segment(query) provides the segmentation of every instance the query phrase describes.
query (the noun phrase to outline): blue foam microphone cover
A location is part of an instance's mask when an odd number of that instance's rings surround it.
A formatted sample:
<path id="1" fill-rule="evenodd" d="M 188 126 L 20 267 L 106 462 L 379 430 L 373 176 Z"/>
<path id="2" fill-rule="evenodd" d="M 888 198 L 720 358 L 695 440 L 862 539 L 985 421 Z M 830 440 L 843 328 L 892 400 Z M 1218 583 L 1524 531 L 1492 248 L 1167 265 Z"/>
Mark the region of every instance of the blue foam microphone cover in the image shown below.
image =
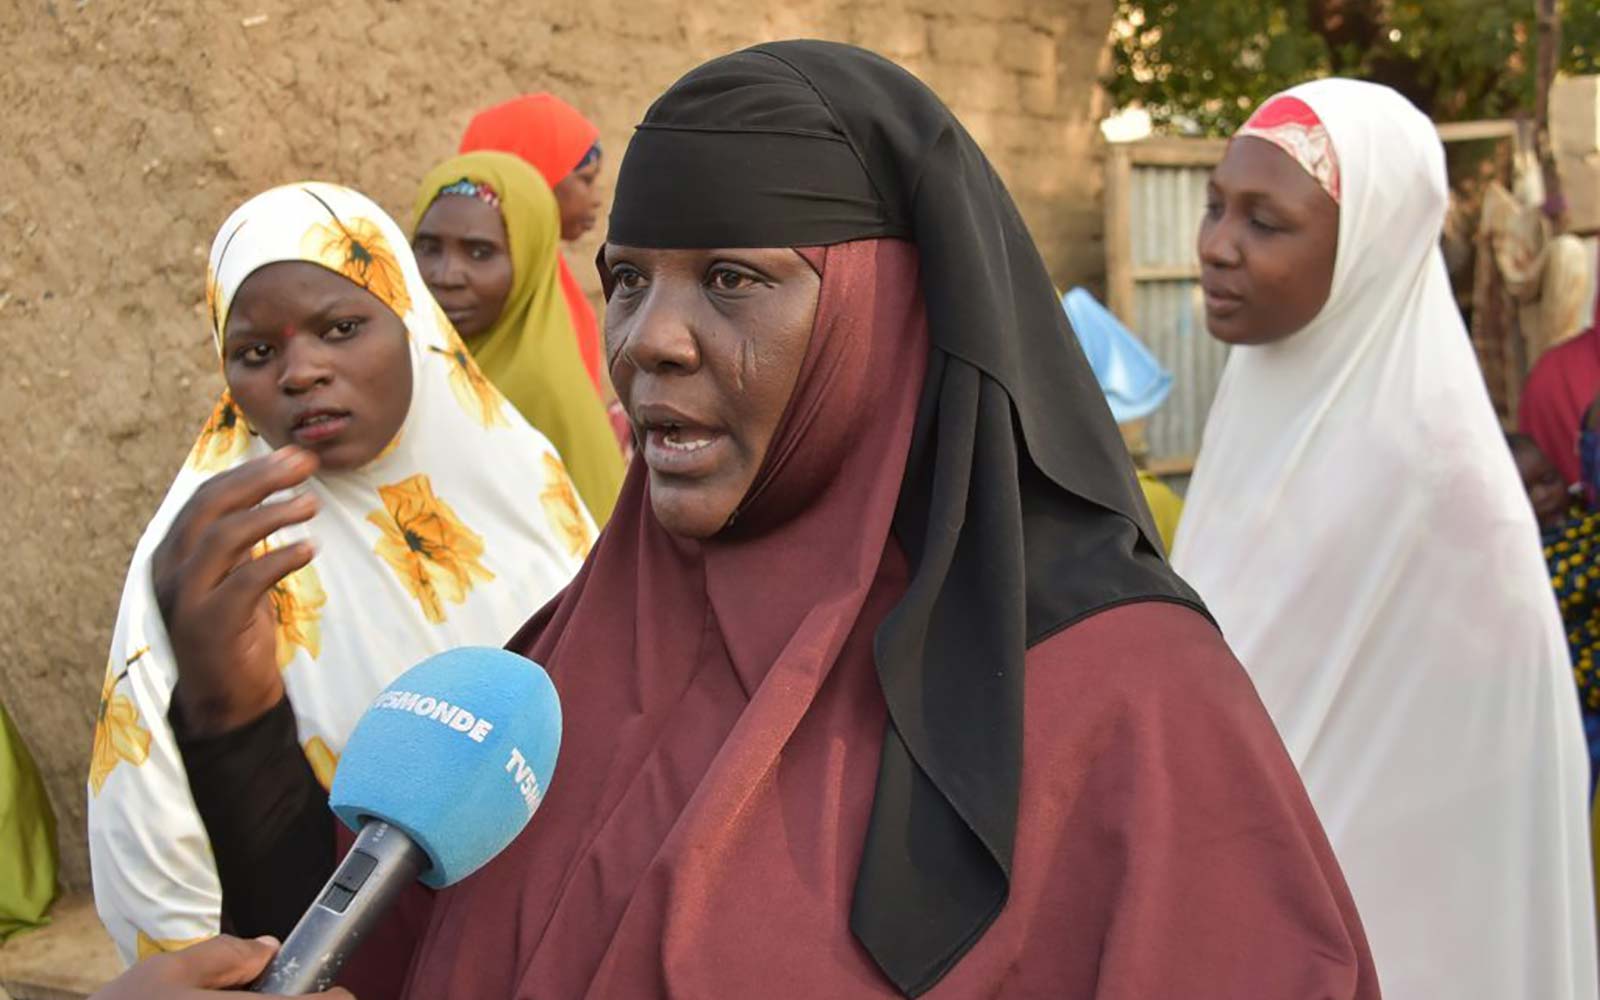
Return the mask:
<path id="1" fill-rule="evenodd" d="M 329 801 L 336 815 L 354 831 L 373 818 L 403 830 L 427 855 L 429 863 L 419 880 L 438 889 L 465 878 L 499 853 L 523 830 L 548 789 L 560 745 L 561 711 L 554 685 L 541 667 L 525 658 L 498 648 L 462 647 L 435 655 L 402 674 L 379 695 L 358 722 L 339 761 Z"/>

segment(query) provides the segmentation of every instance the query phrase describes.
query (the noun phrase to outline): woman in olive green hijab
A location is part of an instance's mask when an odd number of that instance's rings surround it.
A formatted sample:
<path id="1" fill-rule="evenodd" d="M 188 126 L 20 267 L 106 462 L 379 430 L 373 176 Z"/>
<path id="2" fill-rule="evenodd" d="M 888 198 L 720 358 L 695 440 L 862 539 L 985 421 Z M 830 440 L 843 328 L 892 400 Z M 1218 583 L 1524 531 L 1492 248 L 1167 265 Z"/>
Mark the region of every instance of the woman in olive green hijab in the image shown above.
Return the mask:
<path id="1" fill-rule="evenodd" d="M 423 277 L 447 317 L 462 336 L 479 367 L 534 427 L 550 440 L 564 460 L 586 506 L 599 525 L 609 517 L 624 474 L 623 457 L 601 402 L 586 374 L 559 284 L 560 212 L 554 196 L 538 172 L 512 154 L 477 152 L 453 157 L 430 171 L 423 181 L 413 212 L 413 248 Z"/>
<path id="2" fill-rule="evenodd" d="M 45 922 L 47 912 L 56 895 L 57 850 L 53 815 L 35 764 L 4 707 L 0 703 L 0 942 L 15 932 Z"/>

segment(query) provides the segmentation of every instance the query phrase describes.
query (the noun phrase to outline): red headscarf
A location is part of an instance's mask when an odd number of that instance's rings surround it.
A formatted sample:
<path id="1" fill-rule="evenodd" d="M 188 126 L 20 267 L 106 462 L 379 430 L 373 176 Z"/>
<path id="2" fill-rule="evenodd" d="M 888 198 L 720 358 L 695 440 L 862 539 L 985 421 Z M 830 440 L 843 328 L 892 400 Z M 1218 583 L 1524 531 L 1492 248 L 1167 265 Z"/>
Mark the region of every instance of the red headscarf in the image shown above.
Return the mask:
<path id="1" fill-rule="evenodd" d="M 480 112 L 471 120 L 461 140 L 459 153 L 490 150 L 512 153 L 538 169 L 552 190 L 578 166 L 598 141 L 599 129 L 568 104 L 548 92 L 519 96 Z M 601 386 L 602 349 L 596 315 L 563 257 L 559 266 L 560 284 L 568 306 L 583 363 L 598 393 Z"/>

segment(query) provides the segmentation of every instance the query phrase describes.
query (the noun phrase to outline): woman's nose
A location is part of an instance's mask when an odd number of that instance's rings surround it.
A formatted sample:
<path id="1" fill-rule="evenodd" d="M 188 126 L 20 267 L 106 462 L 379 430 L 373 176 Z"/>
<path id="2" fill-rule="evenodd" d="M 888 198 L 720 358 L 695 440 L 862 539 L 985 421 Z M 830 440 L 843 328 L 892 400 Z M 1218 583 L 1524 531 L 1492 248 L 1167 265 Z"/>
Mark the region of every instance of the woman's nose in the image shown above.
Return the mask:
<path id="1" fill-rule="evenodd" d="M 1241 257 L 1232 225 L 1225 215 L 1217 219 L 1208 219 L 1202 222 L 1198 235 L 1197 246 L 1198 255 L 1202 264 L 1214 267 L 1233 267 L 1239 264 Z"/>
<path id="2" fill-rule="evenodd" d="M 420 268 L 424 280 L 430 287 L 456 289 L 465 286 L 466 270 L 459 255 L 447 251 L 430 256 L 427 263 Z"/>
<path id="3" fill-rule="evenodd" d="M 698 342 L 693 331 L 692 315 L 678 296 L 663 290 L 651 289 L 635 311 L 621 321 L 622 327 L 618 332 L 622 335 L 621 357 L 637 369 L 645 372 L 694 371 L 699 367 L 701 359 Z"/>
<path id="4" fill-rule="evenodd" d="M 322 341 L 314 335 L 301 333 L 289 336 L 282 348 L 283 366 L 279 381 L 280 388 L 289 393 L 302 392 L 331 381 L 333 374 L 330 352 Z"/>

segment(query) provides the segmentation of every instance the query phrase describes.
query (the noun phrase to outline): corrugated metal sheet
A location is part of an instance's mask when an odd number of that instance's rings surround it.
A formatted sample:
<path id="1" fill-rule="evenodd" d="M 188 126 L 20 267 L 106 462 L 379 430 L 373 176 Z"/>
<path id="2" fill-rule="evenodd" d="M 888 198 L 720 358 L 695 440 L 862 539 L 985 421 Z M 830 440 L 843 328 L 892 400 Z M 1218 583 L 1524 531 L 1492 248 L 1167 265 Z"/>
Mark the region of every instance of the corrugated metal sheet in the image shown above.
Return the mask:
<path id="1" fill-rule="evenodd" d="M 1200 289 L 1196 278 L 1176 276 L 1153 278 L 1140 273 L 1152 270 L 1197 272 L 1196 233 L 1204 211 L 1208 168 L 1137 165 L 1132 168 L 1130 213 L 1132 261 L 1134 272 L 1134 331 L 1174 376 L 1174 386 L 1167 402 L 1149 420 L 1145 433 L 1152 460 L 1192 458 L 1197 454 L 1204 425 L 1226 358 L 1227 348 L 1206 332 Z"/>
<path id="2" fill-rule="evenodd" d="M 1209 169 L 1196 167 L 1171 167 L 1136 164 L 1133 169 L 1131 193 L 1133 198 L 1131 212 L 1133 267 L 1138 268 L 1196 265 L 1195 238 L 1205 205 L 1205 188 Z"/>
<path id="3" fill-rule="evenodd" d="M 1166 403 L 1149 418 L 1145 434 L 1152 460 L 1193 458 L 1198 452 L 1204 426 L 1226 358 L 1226 347 L 1206 333 L 1197 283 L 1192 280 L 1139 282 L 1135 292 L 1136 330 L 1152 352 L 1174 374 L 1174 384 Z"/>

